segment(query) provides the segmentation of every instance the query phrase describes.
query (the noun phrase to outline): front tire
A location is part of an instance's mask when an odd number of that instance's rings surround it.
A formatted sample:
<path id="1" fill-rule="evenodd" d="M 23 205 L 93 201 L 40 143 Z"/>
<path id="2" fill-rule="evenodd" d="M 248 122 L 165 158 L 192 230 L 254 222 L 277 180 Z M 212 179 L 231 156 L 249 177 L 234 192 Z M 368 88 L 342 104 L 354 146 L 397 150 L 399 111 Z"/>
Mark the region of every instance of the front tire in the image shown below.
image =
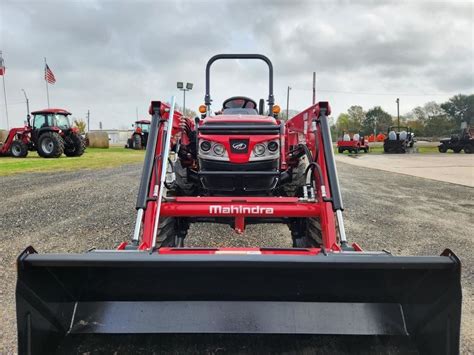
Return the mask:
<path id="1" fill-rule="evenodd" d="M 157 247 L 177 247 L 177 227 L 176 218 L 170 217 L 163 217 L 165 218 L 160 218 L 159 225 L 157 233 Z"/>
<path id="2" fill-rule="evenodd" d="M 37 151 L 40 156 L 44 158 L 59 158 L 63 154 L 64 150 L 64 142 L 62 138 L 58 133 L 54 132 L 45 132 L 39 137 Z"/>
<path id="3" fill-rule="evenodd" d="M 344 151 L 344 149 L 340 147 L 338 149 L 338 153 L 342 154 Z"/>
<path id="4" fill-rule="evenodd" d="M 182 161 L 178 159 L 173 166 L 173 170 L 175 174 L 176 178 L 177 191 L 180 196 L 195 196 L 195 185 L 187 179 L 187 169 L 182 166 L 181 162 Z"/>
<path id="5" fill-rule="evenodd" d="M 443 145 L 438 146 L 438 149 L 440 153 L 446 153 L 448 149 L 447 149 L 446 145 L 442 144 Z"/>
<path id="6" fill-rule="evenodd" d="M 26 144 L 22 141 L 20 140 L 16 140 L 12 142 L 10 149 L 10 154 L 12 157 L 19 158 L 25 158 L 28 154 L 28 148 Z"/>
<path id="7" fill-rule="evenodd" d="M 293 248 L 316 248 L 322 246 L 322 236 L 321 227 L 320 223 L 319 218 L 297 218 L 290 224 L 290 228 L 293 242 Z"/>
<path id="8" fill-rule="evenodd" d="M 65 139 L 65 145 L 64 154 L 69 157 L 78 157 L 83 155 L 85 148 L 85 143 L 81 136 L 76 134 L 72 134 Z"/>
<path id="9" fill-rule="evenodd" d="M 133 137 L 133 149 L 137 150 L 141 150 L 142 148 L 142 139 L 140 135 L 139 134 L 135 134 Z"/>

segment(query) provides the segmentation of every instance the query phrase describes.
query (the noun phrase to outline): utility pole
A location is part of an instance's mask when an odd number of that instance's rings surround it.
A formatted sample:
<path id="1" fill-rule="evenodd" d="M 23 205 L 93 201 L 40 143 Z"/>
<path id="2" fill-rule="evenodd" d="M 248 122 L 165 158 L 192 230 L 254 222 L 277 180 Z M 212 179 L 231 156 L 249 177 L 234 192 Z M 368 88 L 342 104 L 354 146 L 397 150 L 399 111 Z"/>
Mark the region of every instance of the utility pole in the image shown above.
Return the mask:
<path id="1" fill-rule="evenodd" d="M 313 83 L 312 92 L 313 90 L 312 102 L 313 106 L 316 102 L 316 72 L 313 72 Z"/>
<path id="2" fill-rule="evenodd" d="M 397 107 L 397 119 L 398 131 L 400 131 L 400 122 L 399 107 L 399 98 L 396 99 Z"/>
<path id="3" fill-rule="evenodd" d="M 88 110 L 87 113 L 87 131 L 90 132 L 90 110 Z"/>
<path id="4" fill-rule="evenodd" d="M 136 107 L 136 119 L 138 122 L 138 107 Z"/>
<path id="5" fill-rule="evenodd" d="M 29 104 L 29 100 L 27 96 L 26 91 L 24 89 L 20 89 L 23 91 L 26 101 L 27 113 L 27 120 L 29 126 L 30 124 L 30 113 Z"/>
<path id="6" fill-rule="evenodd" d="M 289 95 L 291 88 L 292 87 L 288 86 L 287 91 L 287 100 L 286 115 L 287 121 L 289 118 Z"/>

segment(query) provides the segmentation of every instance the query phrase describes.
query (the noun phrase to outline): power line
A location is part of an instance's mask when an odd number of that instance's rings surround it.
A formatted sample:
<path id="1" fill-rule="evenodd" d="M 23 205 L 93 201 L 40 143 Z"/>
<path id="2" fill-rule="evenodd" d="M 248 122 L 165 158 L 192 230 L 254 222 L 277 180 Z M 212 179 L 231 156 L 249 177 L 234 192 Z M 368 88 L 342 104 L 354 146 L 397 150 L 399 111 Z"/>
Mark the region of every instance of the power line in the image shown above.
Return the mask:
<path id="1" fill-rule="evenodd" d="M 319 90 L 318 88 L 318 92 L 335 93 L 341 94 L 362 95 L 367 95 L 390 96 L 441 96 L 452 95 L 452 93 L 429 93 L 417 94 L 403 93 L 399 93 L 395 92 L 391 93 L 385 92 L 387 93 L 375 92 L 359 92 L 353 91 L 331 90 Z M 297 90 L 306 91 L 310 91 L 311 89 L 306 88 L 292 87 L 292 89 Z"/>

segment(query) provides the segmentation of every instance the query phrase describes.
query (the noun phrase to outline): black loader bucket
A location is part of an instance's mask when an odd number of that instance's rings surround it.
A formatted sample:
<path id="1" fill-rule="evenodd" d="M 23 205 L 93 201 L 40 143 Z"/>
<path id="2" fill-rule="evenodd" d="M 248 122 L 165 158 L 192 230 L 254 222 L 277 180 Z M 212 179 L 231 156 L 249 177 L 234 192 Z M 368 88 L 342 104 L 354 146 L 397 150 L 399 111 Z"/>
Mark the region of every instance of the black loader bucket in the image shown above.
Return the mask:
<path id="1" fill-rule="evenodd" d="M 149 354 L 151 343 L 143 338 L 159 339 L 158 352 L 166 346 L 166 352 L 176 352 L 188 336 L 193 336 L 192 345 L 187 352 L 213 352 L 211 348 L 200 347 L 201 338 L 234 336 L 232 352 L 238 352 L 241 343 L 250 338 L 246 352 L 288 352 L 282 343 L 296 336 L 306 353 L 333 352 L 333 347 L 322 351 L 319 343 L 310 345 L 308 336 L 329 337 L 336 341 L 345 337 L 351 339 L 348 353 L 356 353 L 354 346 L 361 346 L 360 339 L 375 338 L 382 345 L 393 339 L 402 339 L 410 344 L 412 353 L 431 354 L 455 354 L 459 352 L 461 301 L 460 262 L 449 250 L 438 257 L 401 257 L 384 254 L 347 252 L 329 255 L 306 256 L 294 255 L 211 255 L 207 254 L 169 255 L 133 251 L 113 252 L 91 252 L 83 254 L 37 254 L 31 246 L 19 257 L 16 298 L 19 347 L 19 354 L 38 354 L 100 352 L 113 353 L 113 342 L 120 344 L 122 352 L 140 352 L 127 347 L 137 344 Z M 269 349 L 260 348 L 259 337 L 270 337 Z M 366 355 L 373 347 L 358 350 Z M 140 340 L 130 340 L 135 336 Z"/>

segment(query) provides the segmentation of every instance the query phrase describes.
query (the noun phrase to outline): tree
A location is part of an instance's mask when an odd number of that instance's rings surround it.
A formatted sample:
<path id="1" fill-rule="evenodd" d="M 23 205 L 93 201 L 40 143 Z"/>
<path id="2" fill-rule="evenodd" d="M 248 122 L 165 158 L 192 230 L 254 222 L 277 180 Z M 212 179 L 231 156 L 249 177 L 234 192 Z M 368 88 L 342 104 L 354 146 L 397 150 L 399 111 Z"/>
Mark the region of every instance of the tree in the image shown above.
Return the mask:
<path id="1" fill-rule="evenodd" d="M 350 124 L 350 119 L 348 114 L 346 113 L 341 113 L 338 117 L 335 124 L 336 130 L 337 135 L 341 135 L 344 132 L 349 130 Z"/>
<path id="2" fill-rule="evenodd" d="M 448 119 L 447 115 L 441 115 L 437 116 L 432 116 L 426 123 L 424 130 L 424 135 L 430 137 L 439 137 L 451 134 L 456 129 L 456 125 L 454 120 Z"/>
<path id="3" fill-rule="evenodd" d="M 418 106 L 414 108 L 411 113 L 416 120 L 424 122 L 427 119 L 425 110 L 420 106 Z"/>
<path id="4" fill-rule="evenodd" d="M 84 134 L 86 130 L 87 125 L 85 121 L 86 120 L 80 119 L 75 119 L 74 122 L 74 126 L 78 128 L 80 134 Z"/>
<path id="5" fill-rule="evenodd" d="M 474 120 L 474 94 L 468 95 L 459 94 L 450 98 L 448 102 L 441 104 L 441 108 L 448 114 L 451 119 L 453 119 L 457 127 L 460 127 L 462 121 L 469 123 Z"/>
<path id="6" fill-rule="evenodd" d="M 364 134 L 368 134 L 373 133 L 375 128 L 377 133 L 387 131 L 388 127 L 392 125 L 392 116 L 388 113 L 383 110 L 380 106 L 375 106 L 375 107 L 367 111 L 366 115 L 362 125 Z"/>
<path id="7" fill-rule="evenodd" d="M 423 106 L 423 110 L 426 118 L 436 117 L 446 115 L 446 113 L 442 108 L 440 105 L 433 101 L 427 103 Z"/>
<path id="8" fill-rule="evenodd" d="M 362 122 L 364 121 L 366 113 L 364 111 L 362 107 L 357 105 L 352 105 L 348 110 L 348 114 L 350 119 L 353 123 L 356 128 L 357 132 L 358 131 L 362 128 Z"/>

